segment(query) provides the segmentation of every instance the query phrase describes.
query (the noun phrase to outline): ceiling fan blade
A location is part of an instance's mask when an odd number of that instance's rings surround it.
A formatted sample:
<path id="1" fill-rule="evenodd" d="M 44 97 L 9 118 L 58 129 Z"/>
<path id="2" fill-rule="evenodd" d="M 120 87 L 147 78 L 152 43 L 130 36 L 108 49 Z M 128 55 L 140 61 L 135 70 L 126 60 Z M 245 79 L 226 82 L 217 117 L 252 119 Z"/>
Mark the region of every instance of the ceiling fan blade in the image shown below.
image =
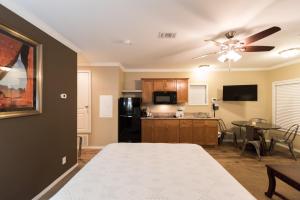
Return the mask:
<path id="1" fill-rule="evenodd" d="M 272 27 L 263 31 L 258 33 L 251 36 L 250 36 L 244 40 L 245 44 L 246 45 L 247 45 L 254 42 L 264 38 L 281 30 L 281 28 L 279 27 L 273 26 L 275 27 Z"/>
<path id="2" fill-rule="evenodd" d="M 213 52 L 211 53 L 210 53 L 199 56 L 192 58 L 193 59 L 199 59 L 212 55 L 218 54 L 221 52 Z"/>
<path id="3" fill-rule="evenodd" d="M 259 52 L 270 51 L 276 47 L 273 46 L 245 46 L 240 49 L 244 52 Z"/>

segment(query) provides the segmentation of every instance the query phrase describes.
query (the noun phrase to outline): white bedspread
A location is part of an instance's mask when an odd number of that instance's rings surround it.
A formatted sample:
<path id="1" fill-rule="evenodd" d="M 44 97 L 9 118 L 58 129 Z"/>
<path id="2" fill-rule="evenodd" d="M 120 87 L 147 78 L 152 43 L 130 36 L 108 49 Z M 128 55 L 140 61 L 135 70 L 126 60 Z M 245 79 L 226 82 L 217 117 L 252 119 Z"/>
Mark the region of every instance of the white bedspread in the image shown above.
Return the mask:
<path id="1" fill-rule="evenodd" d="M 197 145 L 187 144 L 142 144 L 122 143 L 108 145 L 98 154 L 81 170 L 51 199 L 54 200 L 138 200 L 251 200 L 256 199 L 241 185 L 214 159 L 201 147 Z"/>

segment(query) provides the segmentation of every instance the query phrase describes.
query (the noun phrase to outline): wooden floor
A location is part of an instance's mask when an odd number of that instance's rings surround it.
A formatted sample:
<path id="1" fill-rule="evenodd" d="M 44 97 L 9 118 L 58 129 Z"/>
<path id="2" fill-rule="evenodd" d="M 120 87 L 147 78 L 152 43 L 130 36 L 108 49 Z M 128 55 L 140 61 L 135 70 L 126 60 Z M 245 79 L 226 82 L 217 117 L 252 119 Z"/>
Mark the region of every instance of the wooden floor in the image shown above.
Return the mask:
<path id="1" fill-rule="evenodd" d="M 257 160 L 254 152 L 248 151 L 242 156 L 240 156 L 240 150 L 236 148 L 229 144 L 224 144 L 220 146 L 212 148 L 206 147 L 204 148 L 233 176 L 253 195 L 260 200 L 270 199 L 263 194 L 267 190 L 268 182 L 265 165 L 273 163 L 291 165 L 296 164 L 300 164 L 300 161 L 296 161 L 292 160 L 291 157 L 286 149 L 279 147 L 275 149 L 273 156 L 264 156 L 261 162 Z M 96 154 L 100 151 L 98 150 L 83 150 L 81 158 L 79 161 L 79 165 L 77 169 L 67 177 L 58 184 L 50 191 L 45 195 L 44 195 L 42 199 L 48 199 L 54 194 L 75 174 Z M 291 200 L 300 200 L 300 192 L 299 192 L 280 181 L 277 181 L 277 185 L 276 190 Z M 275 196 L 271 199 L 281 199 Z M 299 160 L 300 160 L 300 155 L 298 155 Z"/>
<path id="2" fill-rule="evenodd" d="M 298 161 L 293 160 L 287 149 L 280 147 L 276 147 L 272 156 L 263 156 L 261 161 L 257 161 L 256 155 L 254 151 L 248 151 L 242 156 L 240 155 L 240 151 L 239 149 L 226 144 L 226 145 L 219 146 L 214 148 L 204 148 L 234 177 L 255 197 L 260 200 L 271 199 L 264 195 L 264 192 L 267 191 L 268 183 L 268 179 L 265 164 L 282 164 L 289 165 L 300 164 L 300 158 L 298 154 Z M 280 193 L 285 195 L 288 199 L 293 200 L 300 200 L 300 192 L 297 191 L 284 183 L 280 181 L 277 181 L 276 191 Z M 279 197 L 273 196 L 272 200 L 273 199 L 280 199 Z"/>

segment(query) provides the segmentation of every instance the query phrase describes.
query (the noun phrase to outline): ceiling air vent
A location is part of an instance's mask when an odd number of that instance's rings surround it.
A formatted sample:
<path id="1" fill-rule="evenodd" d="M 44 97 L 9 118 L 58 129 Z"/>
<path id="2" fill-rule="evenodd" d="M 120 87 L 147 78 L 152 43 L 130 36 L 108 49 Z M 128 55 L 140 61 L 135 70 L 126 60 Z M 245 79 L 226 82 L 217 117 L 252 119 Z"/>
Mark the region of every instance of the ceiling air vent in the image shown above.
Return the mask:
<path id="1" fill-rule="evenodd" d="M 176 37 L 176 33 L 168 32 L 159 32 L 158 34 L 158 38 L 163 39 L 174 39 Z"/>

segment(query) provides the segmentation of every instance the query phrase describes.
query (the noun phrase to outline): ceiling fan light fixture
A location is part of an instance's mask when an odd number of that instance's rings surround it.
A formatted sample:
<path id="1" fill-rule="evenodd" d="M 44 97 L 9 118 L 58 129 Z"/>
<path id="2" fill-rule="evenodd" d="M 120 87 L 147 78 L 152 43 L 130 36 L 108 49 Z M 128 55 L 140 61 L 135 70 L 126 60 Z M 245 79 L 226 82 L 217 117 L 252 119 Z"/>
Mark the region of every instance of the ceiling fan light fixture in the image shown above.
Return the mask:
<path id="1" fill-rule="evenodd" d="M 221 62 L 226 62 L 228 60 L 226 54 L 222 54 L 222 55 L 218 57 L 218 60 Z"/>
<path id="2" fill-rule="evenodd" d="M 292 49 L 287 49 L 279 52 L 279 56 L 280 55 L 285 58 L 288 58 L 296 56 L 300 54 L 300 48 L 290 48 Z"/>
<path id="3" fill-rule="evenodd" d="M 235 62 L 239 60 L 241 57 L 241 55 L 236 52 L 237 51 L 231 50 L 227 52 L 227 56 L 226 54 L 228 60 L 231 60 Z"/>
<path id="4" fill-rule="evenodd" d="M 228 51 L 220 56 L 219 55 L 218 59 L 220 62 L 233 61 L 235 62 L 239 60 L 242 56 L 235 51 L 234 50 L 230 50 Z"/>

